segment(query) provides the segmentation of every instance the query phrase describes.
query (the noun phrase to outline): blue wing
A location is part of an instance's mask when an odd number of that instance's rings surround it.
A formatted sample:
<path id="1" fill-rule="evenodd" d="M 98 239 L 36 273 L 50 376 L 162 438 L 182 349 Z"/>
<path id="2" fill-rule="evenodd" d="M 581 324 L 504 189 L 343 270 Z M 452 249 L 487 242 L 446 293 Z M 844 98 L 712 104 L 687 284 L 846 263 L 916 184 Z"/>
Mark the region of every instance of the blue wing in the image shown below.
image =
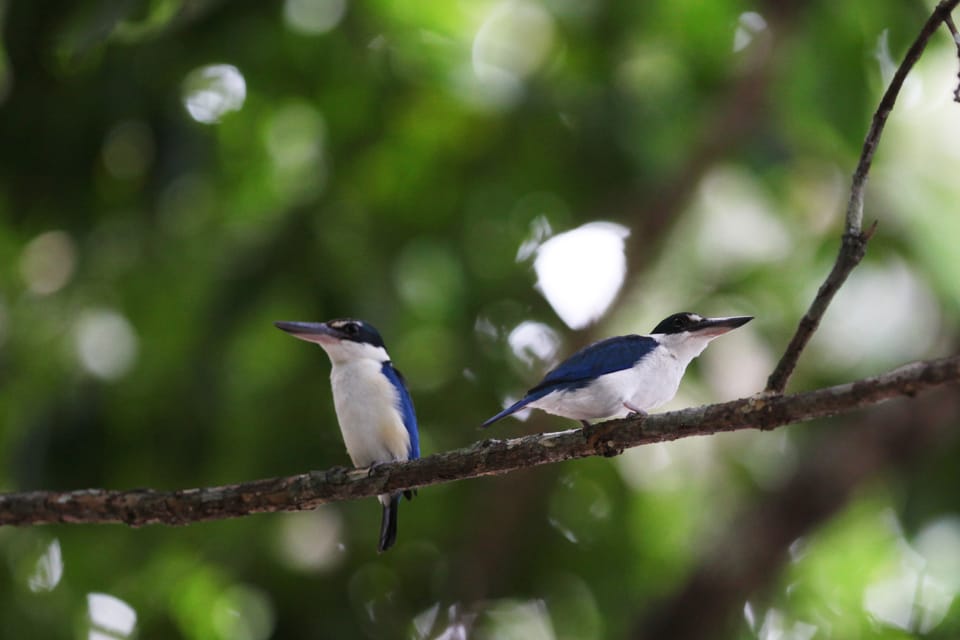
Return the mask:
<path id="1" fill-rule="evenodd" d="M 483 423 L 484 427 L 559 389 L 576 389 L 584 387 L 599 376 L 630 368 L 654 350 L 660 344 L 652 337 L 639 335 L 629 335 L 610 338 L 595 343 L 579 351 L 547 373 L 543 380 L 528 391 L 525 397 Z"/>
<path id="2" fill-rule="evenodd" d="M 403 377 L 391 362 L 387 361 L 382 364 L 382 372 L 396 389 L 399 401 L 398 409 L 402 417 L 403 423 L 408 433 L 410 442 L 409 459 L 417 459 L 420 455 L 417 422 L 413 403 L 405 384 Z"/>
<path id="3" fill-rule="evenodd" d="M 659 344 L 653 337 L 637 335 L 629 335 L 610 338 L 595 343 L 579 351 L 547 373 L 543 380 L 529 391 L 528 395 L 544 389 L 554 390 L 558 387 L 571 388 L 580 388 L 603 375 L 630 368 L 654 350 Z"/>

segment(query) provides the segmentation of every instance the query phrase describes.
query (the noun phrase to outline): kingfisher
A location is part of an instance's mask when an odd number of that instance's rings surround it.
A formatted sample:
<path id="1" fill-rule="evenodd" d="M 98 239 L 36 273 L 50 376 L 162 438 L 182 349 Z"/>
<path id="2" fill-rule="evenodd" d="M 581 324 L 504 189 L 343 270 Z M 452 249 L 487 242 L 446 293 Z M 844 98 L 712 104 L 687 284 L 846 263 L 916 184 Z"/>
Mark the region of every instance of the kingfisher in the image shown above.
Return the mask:
<path id="1" fill-rule="evenodd" d="M 542 381 L 528 391 L 524 397 L 484 422 L 485 427 L 524 408 L 537 408 L 552 414 L 580 421 L 584 427 L 590 427 L 590 420 L 637 415 L 646 416 L 647 412 L 671 400 L 675 395 L 688 364 L 701 353 L 713 339 L 749 322 L 753 316 L 706 317 L 690 312 L 672 314 L 656 325 L 650 335 L 627 335 L 608 338 L 583 348 L 548 372 Z"/>
<path id="2" fill-rule="evenodd" d="M 335 410 L 347 453 L 356 468 L 370 467 L 384 463 L 416 459 L 420 456 L 417 422 L 414 407 L 403 377 L 393 365 L 380 334 L 372 325 L 363 321 L 349 318 L 318 322 L 274 322 L 275 326 L 299 339 L 319 344 L 331 359 L 331 384 Z M 386 551 L 395 543 L 397 535 L 397 515 L 401 493 L 378 495 L 383 510 L 378 552 Z M 414 491 L 401 492 L 408 500 L 412 499 Z"/>

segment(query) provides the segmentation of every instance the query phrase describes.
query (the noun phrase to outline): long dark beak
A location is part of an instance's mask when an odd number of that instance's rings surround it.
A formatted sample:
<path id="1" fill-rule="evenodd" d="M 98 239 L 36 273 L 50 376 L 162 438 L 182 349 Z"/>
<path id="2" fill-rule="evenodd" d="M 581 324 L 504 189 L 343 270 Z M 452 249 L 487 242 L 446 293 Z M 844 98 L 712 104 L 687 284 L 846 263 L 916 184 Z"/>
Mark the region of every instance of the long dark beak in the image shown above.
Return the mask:
<path id="1" fill-rule="evenodd" d="M 278 321 L 274 323 L 276 327 L 299 339 L 315 343 L 334 342 L 340 338 L 340 333 L 326 323 L 301 322 L 289 321 Z"/>
<path id="2" fill-rule="evenodd" d="M 695 326 L 689 329 L 690 333 L 694 333 L 698 335 L 709 336 L 713 337 L 721 335 L 741 326 L 753 319 L 753 316 L 733 316 L 729 317 L 706 318 Z"/>

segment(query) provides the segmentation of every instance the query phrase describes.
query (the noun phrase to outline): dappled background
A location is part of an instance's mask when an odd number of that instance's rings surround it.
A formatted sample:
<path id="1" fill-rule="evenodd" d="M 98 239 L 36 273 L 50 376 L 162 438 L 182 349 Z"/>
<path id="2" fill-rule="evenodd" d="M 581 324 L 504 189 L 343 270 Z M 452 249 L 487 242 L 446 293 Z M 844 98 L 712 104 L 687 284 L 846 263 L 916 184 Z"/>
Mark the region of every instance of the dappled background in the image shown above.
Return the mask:
<path id="1" fill-rule="evenodd" d="M 0 2 L 0 489 L 183 488 L 294 474 L 348 463 L 333 413 L 325 354 L 274 329 L 272 321 L 361 317 L 378 327 L 412 391 L 425 455 L 497 437 L 575 426 L 537 412 L 478 433 L 477 427 L 578 346 L 615 333 L 646 332 L 672 311 L 756 315 L 756 321 L 717 341 L 692 367 L 672 408 L 758 392 L 836 254 L 848 184 L 875 103 L 932 2 L 543 1 L 415 2 L 152 0 Z M 710 544 L 756 496 L 776 486 L 806 454 L 811 439 L 884 410 L 763 433 L 741 433 L 642 447 L 614 459 L 592 459 L 426 489 L 401 509 L 399 543 L 387 555 L 375 553 L 380 511 L 373 499 L 187 527 L 57 526 L 0 530 L 0 636 L 48 638 L 583 638 L 622 637 L 646 608 L 675 588 Z M 885 133 L 868 190 L 866 219 L 881 222 L 866 258 L 835 301 L 791 384 L 794 391 L 845 381 L 954 349 L 960 305 L 960 106 L 951 102 L 958 64 L 947 32 L 938 34 L 907 85 Z M 849 508 L 814 535 L 794 543 L 785 573 L 745 604 L 733 638 L 955 637 L 960 631 L 960 506 L 956 450 L 942 450 L 906 475 L 892 473 L 861 489 Z"/>

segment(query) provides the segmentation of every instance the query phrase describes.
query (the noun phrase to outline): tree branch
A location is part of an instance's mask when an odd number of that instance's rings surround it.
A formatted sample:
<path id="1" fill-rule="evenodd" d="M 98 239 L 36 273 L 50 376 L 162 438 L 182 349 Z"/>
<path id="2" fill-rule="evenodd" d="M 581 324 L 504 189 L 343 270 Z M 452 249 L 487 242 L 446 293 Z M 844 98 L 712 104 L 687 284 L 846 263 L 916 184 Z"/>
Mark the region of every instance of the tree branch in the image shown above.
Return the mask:
<path id="1" fill-rule="evenodd" d="M 958 60 L 960 60 L 960 34 L 951 16 L 947 15 L 944 21 L 947 26 L 953 40 L 957 48 Z M 954 101 L 960 103 L 960 70 L 957 74 L 958 82 L 956 89 L 954 91 Z"/>
<path id="2" fill-rule="evenodd" d="M 910 396 L 930 388 L 960 381 L 960 355 L 949 358 L 913 363 L 878 376 L 828 388 L 787 396 L 756 396 L 728 402 L 638 418 L 611 421 L 590 427 L 504 440 L 484 440 L 464 449 L 440 453 L 416 461 L 380 465 L 371 470 L 338 468 L 226 486 L 170 491 L 147 489 L 116 491 L 93 489 L 64 492 L 38 491 L 0 494 L 0 525 L 24 525 L 54 523 L 123 523 L 134 526 L 160 523 L 174 525 L 243 516 L 255 513 L 310 509 L 325 503 L 347 500 L 487 475 L 506 473 L 518 469 L 596 455 L 613 456 L 632 446 L 749 428 L 766 429 L 846 412 L 898 396 Z"/>
<path id="3" fill-rule="evenodd" d="M 829 304 L 850 273 L 862 259 L 865 253 L 866 245 L 876 228 L 876 222 L 866 232 L 862 231 L 864 192 L 873 157 L 888 117 L 893 108 L 906 77 L 922 54 L 932 34 L 945 22 L 950 20 L 950 12 L 959 4 L 960 0 L 943 0 L 936 7 L 907 52 L 903 61 L 897 69 L 873 116 L 853 178 L 846 214 L 845 230 L 836 262 L 798 326 L 783 356 L 768 379 L 766 391 L 770 393 L 782 393 L 803 351 L 819 324 Z"/>

